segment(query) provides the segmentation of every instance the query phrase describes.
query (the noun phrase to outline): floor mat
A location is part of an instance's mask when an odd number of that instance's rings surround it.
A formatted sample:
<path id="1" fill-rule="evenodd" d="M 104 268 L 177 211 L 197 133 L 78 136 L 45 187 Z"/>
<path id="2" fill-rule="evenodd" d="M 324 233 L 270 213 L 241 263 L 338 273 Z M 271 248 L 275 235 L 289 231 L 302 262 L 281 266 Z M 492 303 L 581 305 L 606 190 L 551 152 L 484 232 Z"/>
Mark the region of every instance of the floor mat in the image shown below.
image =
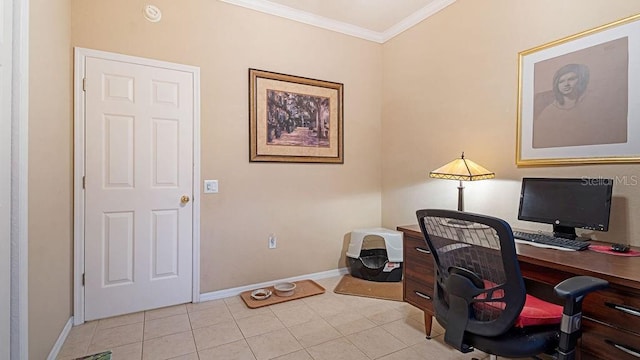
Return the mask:
<path id="1" fill-rule="evenodd" d="M 334 292 L 340 294 L 359 296 L 398 301 L 403 301 L 403 285 L 402 281 L 398 282 L 375 282 L 353 277 L 350 275 L 345 275 L 335 287 Z"/>
<path id="2" fill-rule="evenodd" d="M 258 308 L 264 306 L 270 305 L 293 300 L 309 296 L 321 294 L 325 292 L 324 288 L 312 280 L 303 280 L 299 281 L 296 281 L 296 287 L 293 295 L 285 297 L 281 297 L 275 294 L 273 286 L 265 288 L 273 294 L 264 300 L 257 300 L 251 297 L 252 291 L 246 291 L 240 294 L 240 296 L 245 303 L 250 308 Z"/>

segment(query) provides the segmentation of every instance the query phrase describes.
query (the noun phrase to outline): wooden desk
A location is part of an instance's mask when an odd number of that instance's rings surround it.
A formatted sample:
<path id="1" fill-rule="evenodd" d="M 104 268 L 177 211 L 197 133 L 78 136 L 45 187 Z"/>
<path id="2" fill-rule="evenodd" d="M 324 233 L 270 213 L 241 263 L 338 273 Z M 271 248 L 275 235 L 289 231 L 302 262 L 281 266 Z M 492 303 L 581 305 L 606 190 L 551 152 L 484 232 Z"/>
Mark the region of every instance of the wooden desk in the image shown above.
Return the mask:
<path id="1" fill-rule="evenodd" d="M 640 359 L 640 257 L 621 257 L 587 250 L 578 252 L 568 252 L 516 244 L 522 274 L 526 281 L 528 292 L 552 302 L 563 304 L 553 295 L 552 288 L 559 282 L 576 275 L 588 275 L 601 278 L 610 282 L 609 288 L 588 295 L 583 304 L 582 338 L 579 347 L 579 359 L 589 359 L 634 360 Z M 425 329 L 427 336 L 431 333 L 433 310 L 431 299 L 434 293 L 435 272 L 433 259 L 418 225 L 397 226 L 397 230 L 404 233 L 403 245 L 404 261 L 403 276 L 405 301 L 423 310 L 425 315 Z"/>

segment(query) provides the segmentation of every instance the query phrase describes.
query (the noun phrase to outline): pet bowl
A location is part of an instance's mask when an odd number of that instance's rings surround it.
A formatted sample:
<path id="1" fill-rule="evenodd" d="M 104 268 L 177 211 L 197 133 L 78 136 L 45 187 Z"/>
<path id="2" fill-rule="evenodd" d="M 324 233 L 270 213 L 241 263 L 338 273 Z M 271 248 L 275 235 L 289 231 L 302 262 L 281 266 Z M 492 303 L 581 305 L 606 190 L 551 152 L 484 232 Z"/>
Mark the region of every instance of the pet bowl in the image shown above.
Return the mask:
<path id="1" fill-rule="evenodd" d="M 274 285 L 274 288 L 277 296 L 279 296 L 284 297 L 293 295 L 297 284 L 288 282 L 282 282 L 284 283 L 279 283 Z"/>
<path id="2" fill-rule="evenodd" d="M 266 289 L 256 289 L 258 290 L 254 290 L 251 294 L 251 297 L 256 300 L 262 300 L 266 299 L 270 297 L 272 293 L 270 290 Z"/>

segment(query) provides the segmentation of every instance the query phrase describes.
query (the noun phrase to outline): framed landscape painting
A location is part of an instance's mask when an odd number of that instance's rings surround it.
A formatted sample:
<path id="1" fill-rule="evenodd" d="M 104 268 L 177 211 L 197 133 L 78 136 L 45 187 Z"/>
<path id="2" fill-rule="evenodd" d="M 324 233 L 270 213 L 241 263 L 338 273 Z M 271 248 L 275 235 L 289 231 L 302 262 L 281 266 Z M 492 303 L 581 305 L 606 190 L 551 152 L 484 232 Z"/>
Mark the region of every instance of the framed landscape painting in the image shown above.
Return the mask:
<path id="1" fill-rule="evenodd" d="M 253 69 L 249 69 L 249 110 L 250 162 L 343 163 L 343 84 Z"/>
<path id="2" fill-rule="evenodd" d="M 516 160 L 517 165 L 547 165 L 640 162 L 640 104 L 637 100 L 640 95 L 640 14 L 519 53 L 519 69 L 517 141 Z"/>

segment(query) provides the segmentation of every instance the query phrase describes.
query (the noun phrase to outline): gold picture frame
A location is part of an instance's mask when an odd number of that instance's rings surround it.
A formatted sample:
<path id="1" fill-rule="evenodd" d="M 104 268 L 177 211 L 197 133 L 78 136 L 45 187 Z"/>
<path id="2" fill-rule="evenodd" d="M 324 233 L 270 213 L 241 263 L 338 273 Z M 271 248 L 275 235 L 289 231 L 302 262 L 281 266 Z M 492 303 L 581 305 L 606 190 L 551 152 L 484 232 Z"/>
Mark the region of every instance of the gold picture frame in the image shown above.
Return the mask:
<path id="1" fill-rule="evenodd" d="M 519 53 L 516 164 L 522 166 L 560 165 L 614 163 L 640 163 L 640 105 L 637 100 L 640 96 L 640 52 L 636 51 L 640 46 L 640 13 L 633 16 L 530 49 Z"/>
<path id="2" fill-rule="evenodd" d="M 249 114 L 250 162 L 334 163 L 343 164 L 343 84 L 334 82 L 313 79 L 249 68 Z"/>

